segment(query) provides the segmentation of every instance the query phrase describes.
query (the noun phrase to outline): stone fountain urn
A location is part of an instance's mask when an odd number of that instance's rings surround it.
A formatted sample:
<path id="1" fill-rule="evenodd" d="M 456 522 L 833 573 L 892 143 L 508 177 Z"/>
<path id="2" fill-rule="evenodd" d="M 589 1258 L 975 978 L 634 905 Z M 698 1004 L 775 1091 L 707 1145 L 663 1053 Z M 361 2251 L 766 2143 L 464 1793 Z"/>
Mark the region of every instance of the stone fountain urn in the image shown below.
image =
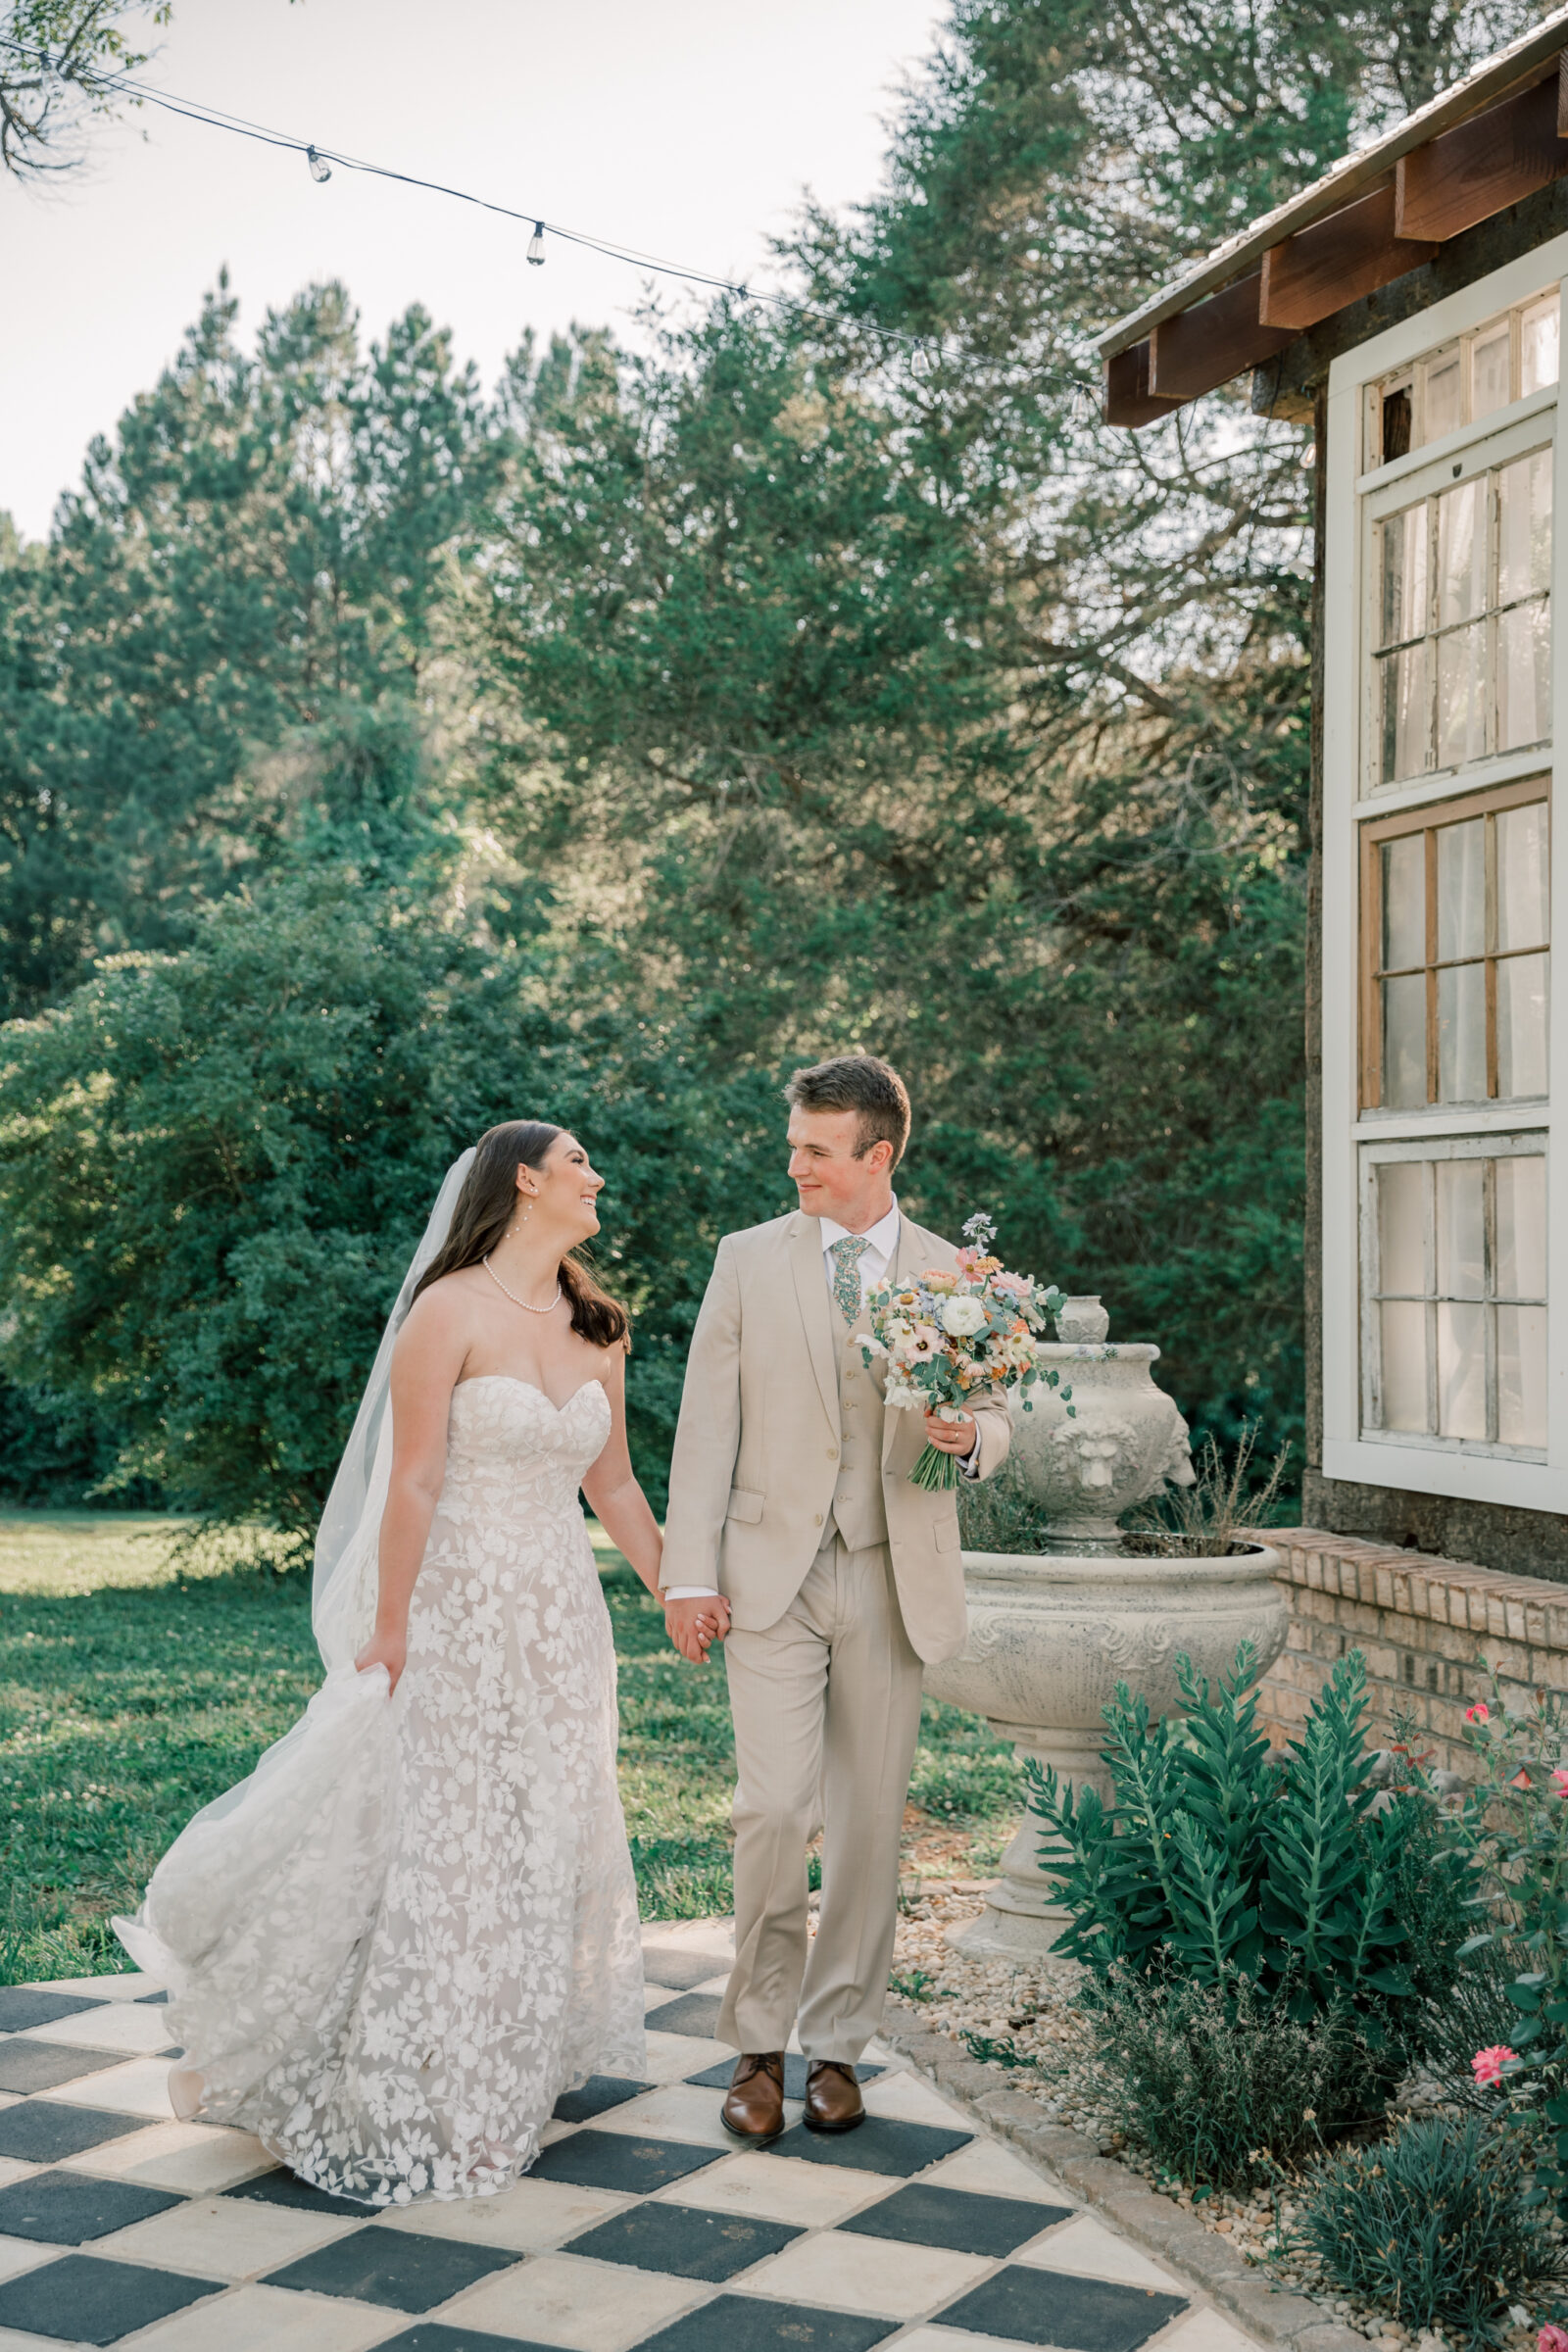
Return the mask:
<path id="1" fill-rule="evenodd" d="M 1279 1556 L 1261 1543 L 1222 1557 L 1129 1556 L 1116 1518 L 1170 1484 L 1193 1483 L 1186 1423 L 1151 1374 L 1157 1347 L 1108 1343 L 1108 1317 L 1097 1298 L 1067 1299 L 1057 1319 L 1058 1341 L 1041 1351 L 1071 1395 L 1071 1414 L 1059 1390 L 1031 1389 L 1031 1409 L 1012 1392 L 1012 1465 L 1047 1515 L 1046 1549 L 1030 1554 L 963 1552 L 970 1636 L 959 1656 L 925 1671 L 925 1687 L 939 1699 L 986 1715 L 996 1733 L 1068 1781 L 1112 1793 L 1101 1757 L 1102 1709 L 1122 1680 L 1159 1715 L 1182 1711 L 1173 1660 L 1186 1652 L 1200 1675 L 1215 1679 L 1230 1668 L 1240 1642 L 1251 1642 L 1262 1674 L 1286 1645 L 1288 1605 L 1274 1579 Z M 1047 1957 L 1069 1918 L 1037 1864 L 1039 1823 L 1027 1813 L 1006 1853 L 984 1914 L 955 1939 L 968 1953 Z"/>

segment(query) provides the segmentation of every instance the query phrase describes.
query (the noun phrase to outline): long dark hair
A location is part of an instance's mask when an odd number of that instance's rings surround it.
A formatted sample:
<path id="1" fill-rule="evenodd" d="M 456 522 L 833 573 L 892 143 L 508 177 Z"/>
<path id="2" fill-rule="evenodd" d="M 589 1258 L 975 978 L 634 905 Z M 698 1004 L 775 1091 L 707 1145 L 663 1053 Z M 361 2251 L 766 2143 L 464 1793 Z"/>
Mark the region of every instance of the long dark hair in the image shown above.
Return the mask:
<path id="1" fill-rule="evenodd" d="M 520 1164 L 539 1169 L 563 1128 L 541 1120 L 513 1120 L 492 1128 L 481 1137 L 453 1212 L 448 1238 L 415 1287 L 414 1299 L 430 1285 L 450 1273 L 477 1264 L 501 1243 L 517 1203 L 516 1171 Z M 579 1253 L 571 1250 L 560 1261 L 561 1286 L 571 1303 L 571 1329 L 597 1347 L 629 1346 L 630 1322 L 626 1309 L 600 1286 Z"/>

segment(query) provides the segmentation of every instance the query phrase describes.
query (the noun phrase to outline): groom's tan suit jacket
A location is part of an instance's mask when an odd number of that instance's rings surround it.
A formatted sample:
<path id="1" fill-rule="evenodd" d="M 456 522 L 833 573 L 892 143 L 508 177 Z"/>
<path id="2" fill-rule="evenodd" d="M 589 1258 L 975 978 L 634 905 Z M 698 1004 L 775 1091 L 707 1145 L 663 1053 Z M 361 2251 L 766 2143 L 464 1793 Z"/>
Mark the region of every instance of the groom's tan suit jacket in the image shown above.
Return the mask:
<path id="1" fill-rule="evenodd" d="M 725 1595 L 741 1632 L 762 1632 L 784 1616 L 835 1523 L 851 1544 L 867 1540 L 856 1530 L 885 1527 L 900 1608 L 912 1648 L 929 1664 L 955 1655 L 966 1640 L 965 1602 L 956 1495 L 917 1489 L 907 1478 L 926 1438 L 918 1410 L 886 1410 L 880 1362 L 867 1372 L 827 1285 L 820 1223 L 799 1211 L 722 1239 L 692 1340 L 673 1454 L 662 1582 L 673 1586 L 711 1583 Z M 891 1276 L 899 1281 L 956 1264 L 954 1246 L 903 1216 Z M 1009 1446 L 1010 1423 L 1004 1400 L 989 1394 L 970 1400 L 978 1424 L 981 1478 L 1000 1468 Z"/>

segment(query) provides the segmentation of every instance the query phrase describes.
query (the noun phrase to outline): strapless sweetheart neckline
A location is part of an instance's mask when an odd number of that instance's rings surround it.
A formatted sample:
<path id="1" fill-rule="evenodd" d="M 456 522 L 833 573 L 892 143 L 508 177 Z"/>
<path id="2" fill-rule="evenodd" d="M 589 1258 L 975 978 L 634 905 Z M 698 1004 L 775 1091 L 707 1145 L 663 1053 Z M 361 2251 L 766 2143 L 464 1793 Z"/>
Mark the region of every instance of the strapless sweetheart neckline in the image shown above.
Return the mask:
<path id="1" fill-rule="evenodd" d="M 590 1389 L 598 1388 L 604 1393 L 604 1383 L 596 1376 L 583 1383 L 563 1405 L 558 1406 L 542 1388 L 517 1376 L 503 1374 L 470 1376 L 455 1384 L 454 1395 L 459 1389 L 499 1381 L 524 1389 L 538 1396 L 559 1415 L 564 1414 L 576 1400 Z"/>

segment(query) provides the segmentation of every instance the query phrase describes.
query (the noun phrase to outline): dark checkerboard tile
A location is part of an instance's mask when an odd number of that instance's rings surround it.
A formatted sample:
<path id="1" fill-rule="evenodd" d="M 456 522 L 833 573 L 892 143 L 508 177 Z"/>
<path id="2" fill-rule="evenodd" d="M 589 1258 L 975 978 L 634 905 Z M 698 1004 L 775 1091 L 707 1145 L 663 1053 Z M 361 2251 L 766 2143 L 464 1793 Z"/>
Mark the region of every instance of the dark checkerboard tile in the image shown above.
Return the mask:
<path id="1" fill-rule="evenodd" d="M 1061 2274 L 1023 2265 L 1008 2265 L 941 2311 L 936 2324 L 1033 2345 L 1051 2345 L 1058 2352 L 1134 2352 L 1187 2307 L 1185 2298 L 1147 2289 Z"/>
<path id="2" fill-rule="evenodd" d="M 809 2131 L 802 2124 L 794 2125 L 769 2145 L 769 2154 L 853 2170 L 907 2178 L 971 2142 L 972 2133 L 869 2115 L 861 2125 L 848 2132 L 830 2133 Z"/>
<path id="3" fill-rule="evenodd" d="M 64 2018 L 108 2005 L 88 1998 L 28 1987 L 0 1987 L 0 2033 L 12 2033 L 55 2023 Z"/>
<path id="4" fill-rule="evenodd" d="M 371 2211 L 363 2202 L 333 2195 L 302 2180 L 288 2171 L 279 2169 L 240 2183 L 223 2192 L 226 2196 L 280 2205 L 288 2208 L 369 2220 Z"/>
<path id="5" fill-rule="evenodd" d="M 179 2196 L 131 2183 L 96 2179 L 82 2172 L 59 2170 L 36 2174 L 0 2189 L 0 2234 L 58 2245 L 77 2245 L 147 2219 L 183 2201 Z"/>
<path id="6" fill-rule="evenodd" d="M 529 2177 L 643 2196 L 720 2160 L 727 2151 L 716 2147 L 584 2128 L 558 2139 L 543 2151 Z"/>
<path id="7" fill-rule="evenodd" d="M 647 2030 L 710 2039 L 714 2038 L 721 2006 L 720 1995 L 710 1993 L 687 1992 L 668 2002 L 648 2011 L 645 2020 Z"/>
<path id="8" fill-rule="evenodd" d="M 552 2111 L 556 2120 L 573 2124 L 584 2123 L 626 2102 L 652 2087 L 649 2083 L 629 2079 L 594 2076 L 577 2088 L 563 2094 Z"/>
<path id="9" fill-rule="evenodd" d="M 221 2289 L 220 2282 L 91 2256 L 70 2255 L 0 2284 L 0 2328 L 40 2335 L 71 2344 L 107 2345 Z M 215 2346 L 221 2340 L 215 2328 Z"/>
<path id="10" fill-rule="evenodd" d="M 0 2091 L 29 2096 L 125 2062 L 125 2053 L 64 2045 L 20 2034 L 0 2042 Z"/>
<path id="11" fill-rule="evenodd" d="M 515 2251 L 467 2244 L 460 2240 L 385 2228 L 371 2223 L 267 2276 L 267 2285 L 339 2297 L 412 2313 L 427 2312 L 487 2276 L 522 2259 Z"/>
<path id="12" fill-rule="evenodd" d="M 899 2322 L 824 2310 L 813 2306 L 773 2302 L 757 2296 L 721 2296 L 643 2340 L 636 2352 L 867 2352 L 896 2331 Z"/>
<path id="13" fill-rule="evenodd" d="M 79 2154 L 108 2141 L 147 2128 L 148 2118 L 101 2111 L 65 2102 L 33 2098 L 0 2110 L 0 2156 L 46 2165 Z"/>
<path id="14" fill-rule="evenodd" d="M 1025 2199 L 951 2189 L 934 2183 L 912 2181 L 838 2225 L 849 2232 L 1004 2259 L 1053 2226 L 1069 2218 L 1071 2208 Z"/>
<path id="15" fill-rule="evenodd" d="M 560 2352 L 560 2348 L 536 2344 L 528 2340 L 483 2332 L 438 2322 L 425 2321 L 377 2343 L 374 2352 Z"/>
<path id="16" fill-rule="evenodd" d="M 643 2203 L 611 2218 L 564 2245 L 564 2252 L 696 2279 L 723 2281 L 775 2253 L 804 2233 L 800 2228 L 756 2218 L 692 2209 L 662 2201 Z"/>

